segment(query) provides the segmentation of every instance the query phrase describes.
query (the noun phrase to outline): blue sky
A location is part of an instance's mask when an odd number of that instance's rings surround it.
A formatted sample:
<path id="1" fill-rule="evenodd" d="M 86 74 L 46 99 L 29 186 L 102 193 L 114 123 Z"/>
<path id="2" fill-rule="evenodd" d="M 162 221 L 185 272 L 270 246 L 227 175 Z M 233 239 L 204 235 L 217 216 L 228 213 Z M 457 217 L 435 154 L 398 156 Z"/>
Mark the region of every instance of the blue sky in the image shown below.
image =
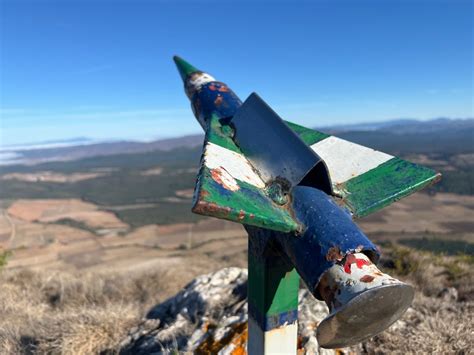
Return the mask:
<path id="1" fill-rule="evenodd" d="M 258 92 L 283 118 L 312 127 L 344 123 L 367 122 L 398 118 L 473 117 L 473 73 L 472 2 L 457 0 L 289 1 L 48 1 L 0 0 L 1 43 L 0 84 L 1 145 L 81 137 L 97 139 L 152 139 L 199 132 L 200 128 L 193 117 L 172 59 L 177 54 L 226 83 L 244 100 L 252 91 Z"/>

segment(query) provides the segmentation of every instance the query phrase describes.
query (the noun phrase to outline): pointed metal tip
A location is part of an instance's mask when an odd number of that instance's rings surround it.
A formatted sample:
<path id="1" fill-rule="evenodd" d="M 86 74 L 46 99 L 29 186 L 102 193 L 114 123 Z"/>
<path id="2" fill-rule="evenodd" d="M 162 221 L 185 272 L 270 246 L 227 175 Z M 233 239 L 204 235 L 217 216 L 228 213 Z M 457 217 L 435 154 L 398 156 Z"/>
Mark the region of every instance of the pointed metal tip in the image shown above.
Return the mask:
<path id="1" fill-rule="evenodd" d="M 174 61 L 180 74 L 183 81 L 185 81 L 187 77 L 188 76 L 193 73 L 199 71 L 199 70 L 178 56 L 176 55 L 172 57 Z"/>

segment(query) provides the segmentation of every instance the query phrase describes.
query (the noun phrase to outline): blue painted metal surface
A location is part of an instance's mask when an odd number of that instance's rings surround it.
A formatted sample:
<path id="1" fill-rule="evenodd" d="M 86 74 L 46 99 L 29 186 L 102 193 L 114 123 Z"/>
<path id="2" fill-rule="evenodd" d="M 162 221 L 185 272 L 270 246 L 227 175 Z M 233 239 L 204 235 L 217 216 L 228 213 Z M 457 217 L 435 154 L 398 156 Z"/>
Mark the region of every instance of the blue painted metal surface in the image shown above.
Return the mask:
<path id="1" fill-rule="evenodd" d="M 294 186 L 298 185 L 313 170 L 317 171 L 316 175 L 321 178 L 312 180 L 322 182 L 321 186 L 315 186 L 328 193 L 332 193 L 330 178 L 325 164 L 319 156 L 301 140 L 298 136 L 257 94 L 252 93 L 234 115 L 230 122 L 235 131 L 234 140 L 242 152 L 259 173 L 261 178 L 266 182 L 273 181 L 281 181 L 281 185 L 288 184 L 287 192 Z"/>
<path id="2" fill-rule="evenodd" d="M 307 228 L 303 233 L 295 238 L 279 235 L 278 239 L 283 249 L 292 261 L 298 272 L 312 292 L 316 293 L 316 288 L 323 273 L 348 253 L 357 251 L 366 253 L 375 264 L 380 256 L 377 248 L 358 227 L 353 221 L 349 213 L 336 204 L 332 198 L 320 190 L 309 187 L 300 186 L 293 189 L 293 208 L 296 216 Z"/>
<path id="3" fill-rule="evenodd" d="M 302 233 L 296 235 L 292 233 L 282 233 L 251 227 L 246 227 L 248 233 L 259 237 L 262 243 L 271 236 L 278 241 L 279 245 L 291 261 L 311 292 L 321 300 L 316 288 L 323 274 L 340 259 L 341 261 L 347 253 L 358 251 L 367 254 L 372 261 L 376 262 L 380 256 L 377 248 L 353 222 L 349 213 L 336 204 L 332 198 L 320 190 L 311 187 L 297 186 L 292 191 L 293 202 L 292 207 L 296 217 L 306 228 Z"/>
<path id="4" fill-rule="evenodd" d="M 296 309 L 280 313 L 276 315 L 266 316 L 257 308 L 250 303 L 249 302 L 248 309 L 249 315 L 256 321 L 263 331 L 268 331 L 282 326 L 287 324 L 291 324 L 296 322 L 298 317 L 298 310 Z"/>
<path id="5" fill-rule="evenodd" d="M 208 121 L 213 114 L 222 119 L 231 118 L 236 112 L 243 102 L 238 97 L 227 85 L 221 82 L 213 81 L 203 85 L 200 90 L 195 93 L 191 100 L 193 111 L 201 124 L 206 130 L 208 123 Z"/>

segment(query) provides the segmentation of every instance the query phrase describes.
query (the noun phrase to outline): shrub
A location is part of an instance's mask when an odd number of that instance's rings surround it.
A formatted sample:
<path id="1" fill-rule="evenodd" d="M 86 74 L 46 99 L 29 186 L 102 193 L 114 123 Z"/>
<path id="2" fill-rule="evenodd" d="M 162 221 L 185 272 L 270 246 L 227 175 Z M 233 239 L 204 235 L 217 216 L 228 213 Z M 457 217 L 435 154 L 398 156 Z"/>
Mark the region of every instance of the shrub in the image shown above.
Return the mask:
<path id="1" fill-rule="evenodd" d="M 9 257 L 10 257 L 11 253 L 10 251 L 6 250 L 7 251 L 0 252 L 0 270 L 6 265 Z"/>

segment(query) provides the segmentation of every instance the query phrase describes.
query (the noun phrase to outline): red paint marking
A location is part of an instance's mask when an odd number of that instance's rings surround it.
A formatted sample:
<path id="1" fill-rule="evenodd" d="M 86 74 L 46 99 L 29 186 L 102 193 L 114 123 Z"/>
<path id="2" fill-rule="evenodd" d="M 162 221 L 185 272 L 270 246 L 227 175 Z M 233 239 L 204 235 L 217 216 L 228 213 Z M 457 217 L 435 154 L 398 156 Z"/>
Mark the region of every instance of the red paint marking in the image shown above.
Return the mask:
<path id="1" fill-rule="evenodd" d="M 373 281 L 374 279 L 374 277 L 369 275 L 364 275 L 364 276 L 360 278 L 360 281 L 365 283 L 369 283 Z"/>
<path id="2" fill-rule="evenodd" d="M 372 264 L 368 261 L 363 259 L 358 259 L 352 254 L 348 254 L 346 257 L 346 259 L 344 265 L 344 271 L 349 274 L 351 274 L 351 265 L 355 263 L 360 270 L 364 265 L 368 265 Z"/>

